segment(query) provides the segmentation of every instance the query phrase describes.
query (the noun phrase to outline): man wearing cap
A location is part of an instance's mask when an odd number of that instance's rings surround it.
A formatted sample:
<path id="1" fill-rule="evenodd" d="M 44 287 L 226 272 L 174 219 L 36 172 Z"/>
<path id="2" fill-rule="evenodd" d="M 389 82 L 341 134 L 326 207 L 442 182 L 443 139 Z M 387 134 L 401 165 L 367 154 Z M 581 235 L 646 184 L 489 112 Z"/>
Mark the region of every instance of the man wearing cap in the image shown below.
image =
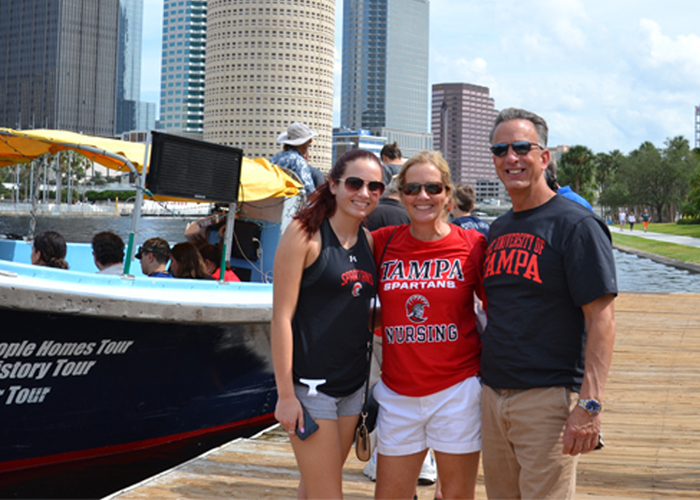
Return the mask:
<path id="1" fill-rule="evenodd" d="M 136 258 L 140 260 L 142 273 L 150 277 L 172 278 L 171 274 L 167 272 L 166 266 L 170 256 L 170 248 L 168 242 L 161 238 L 155 237 L 145 241 L 136 254 Z"/>
<path id="2" fill-rule="evenodd" d="M 307 160 L 309 147 L 312 141 L 313 137 L 318 136 L 317 132 L 301 122 L 294 122 L 288 127 L 287 131 L 279 135 L 276 143 L 284 145 L 284 150 L 272 156 L 271 163 L 288 170 L 296 174 L 304 186 L 307 197 L 317 187 L 314 181 L 312 169 Z"/>

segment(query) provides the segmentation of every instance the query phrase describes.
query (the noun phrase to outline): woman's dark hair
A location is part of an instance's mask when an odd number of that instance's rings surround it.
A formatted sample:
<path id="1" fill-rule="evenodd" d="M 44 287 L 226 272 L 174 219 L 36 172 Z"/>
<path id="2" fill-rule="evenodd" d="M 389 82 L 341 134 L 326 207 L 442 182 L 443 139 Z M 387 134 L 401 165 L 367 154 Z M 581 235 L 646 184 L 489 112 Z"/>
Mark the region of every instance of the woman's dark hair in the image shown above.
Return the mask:
<path id="1" fill-rule="evenodd" d="M 45 266 L 50 267 L 64 269 L 68 269 L 68 264 L 65 260 L 67 249 L 66 243 L 64 237 L 56 231 L 45 231 L 36 235 L 33 244 L 35 250 L 41 253 L 41 261 Z"/>
<path id="2" fill-rule="evenodd" d="M 170 252 L 170 259 L 177 262 L 179 268 L 176 274 L 172 274 L 177 278 L 200 279 L 213 279 L 206 270 L 202 257 L 196 247 L 192 243 L 186 242 L 174 245 Z"/>
<path id="3" fill-rule="evenodd" d="M 398 146 L 397 141 L 392 144 L 388 144 L 383 147 L 380 153 L 380 157 L 385 157 L 390 160 L 402 159 L 402 153 Z"/>
<path id="4" fill-rule="evenodd" d="M 337 185 L 339 180 L 344 176 L 348 163 L 362 159 L 375 162 L 381 171 L 382 166 L 381 163 L 375 154 L 369 151 L 360 149 L 354 149 L 347 152 L 337 160 L 330 172 L 328 177 L 328 181 L 319 187 L 309 195 L 306 205 L 293 217 L 298 220 L 310 238 L 314 234 L 320 229 L 323 220 L 334 215 L 337 206 L 335 196 L 330 190 L 329 184 L 332 182 Z"/>

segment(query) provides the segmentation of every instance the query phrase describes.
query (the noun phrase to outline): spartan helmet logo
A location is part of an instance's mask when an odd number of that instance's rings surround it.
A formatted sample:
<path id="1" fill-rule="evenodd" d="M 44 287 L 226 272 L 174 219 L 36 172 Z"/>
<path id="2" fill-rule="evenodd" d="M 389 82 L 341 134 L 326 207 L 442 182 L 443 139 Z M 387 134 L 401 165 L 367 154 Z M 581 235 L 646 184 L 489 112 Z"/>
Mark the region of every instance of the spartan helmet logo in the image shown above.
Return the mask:
<path id="1" fill-rule="evenodd" d="M 427 321 L 426 310 L 430 305 L 426 298 L 421 295 L 413 295 L 407 300 L 406 304 L 407 318 L 414 323 L 421 323 Z"/>
<path id="2" fill-rule="evenodd" d="M 353 285 L 352 290 L 352 295 L 355 297 L 359 297 L 362 289 L 362 283 L 358 282 L 357 282 Z"/>

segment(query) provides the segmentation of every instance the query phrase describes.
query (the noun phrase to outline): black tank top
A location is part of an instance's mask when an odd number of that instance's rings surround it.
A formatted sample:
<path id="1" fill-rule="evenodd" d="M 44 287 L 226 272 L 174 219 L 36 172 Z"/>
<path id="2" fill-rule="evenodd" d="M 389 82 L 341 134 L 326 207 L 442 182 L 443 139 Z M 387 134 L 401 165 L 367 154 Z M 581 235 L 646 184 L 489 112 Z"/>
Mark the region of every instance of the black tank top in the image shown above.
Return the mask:
<path id="1" fill-rule="evenodd" d="M 316 261 L 303 271 L 299 297 L 292 325 L 294 340 L 293 375 L 296 383 L 300 383 L 299 379 L 326 379 L 326 383 L 319 386 L 317 390 L 333 397 L 343 397 L 351 394 L 363 385 L 367 369 L 367 343 L 372 338 L 368 326 L 370 302 L 375 293 L 376 283 L 376 267 L 364 231 L 360 226 L 356 244 L 349 250 L 343 248 L 332 229 L 328 220 L 324 219 L 321 228 L 322 249 Z"/>

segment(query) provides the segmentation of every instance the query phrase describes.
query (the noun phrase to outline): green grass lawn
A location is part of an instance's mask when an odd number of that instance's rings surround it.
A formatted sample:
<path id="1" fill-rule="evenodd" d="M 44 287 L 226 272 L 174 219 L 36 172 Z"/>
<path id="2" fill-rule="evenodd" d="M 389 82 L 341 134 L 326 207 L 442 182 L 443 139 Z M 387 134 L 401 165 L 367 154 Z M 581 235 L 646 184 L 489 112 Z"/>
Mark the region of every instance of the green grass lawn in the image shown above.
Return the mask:
<path id="1" fill-rule="evenodd" d="M 700 248 L 691 247 L 669 243 L 646 239 L 625 234 L 613 233 L 612 236 L 615 243 L 662 256 L 673 259 L 687 262 L 700 263 Z M 656 230 L 658 226 L 673 226 L 683 228 L 696 226 L 678 226 L 674 224 L 652 224 L 649 230 Z M 656 232 L 667 232 L 671 234 L 679 234 L 700 237 L 700 232 L 687 234 L 659 230 Z"/>
<path id="2" fill-rule="evenodd" d="M 681 225 L 674 223 L 650 223 L 648 230 L 651 231 L 660 233 L 678 235 L 695 237 L 700 238 L 700 224 L 689 224 Z M 643 226 L 641 222 L 637 222 L 635 225 L 635 232 L 638 229 L 643 232 Z M 625 229 L 630 228 L 626 224 Z"/>

